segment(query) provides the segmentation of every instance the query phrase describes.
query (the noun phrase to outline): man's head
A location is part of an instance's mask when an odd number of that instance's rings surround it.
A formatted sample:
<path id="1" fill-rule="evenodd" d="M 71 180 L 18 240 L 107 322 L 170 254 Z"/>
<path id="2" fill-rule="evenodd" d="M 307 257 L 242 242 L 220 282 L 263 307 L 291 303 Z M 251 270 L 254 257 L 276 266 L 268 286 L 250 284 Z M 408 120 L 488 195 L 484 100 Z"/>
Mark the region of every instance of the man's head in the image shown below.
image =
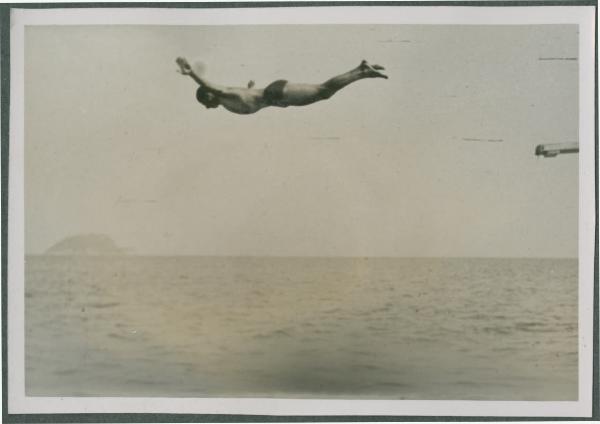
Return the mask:
<path id="1" fill-rule="evenodd" d="M 211 93 L 201 87 L 199 87 L 196 92 L 196 99 L 207 108 L 214 108 L 218 107 L 220 103 L 218 97 Z"/>

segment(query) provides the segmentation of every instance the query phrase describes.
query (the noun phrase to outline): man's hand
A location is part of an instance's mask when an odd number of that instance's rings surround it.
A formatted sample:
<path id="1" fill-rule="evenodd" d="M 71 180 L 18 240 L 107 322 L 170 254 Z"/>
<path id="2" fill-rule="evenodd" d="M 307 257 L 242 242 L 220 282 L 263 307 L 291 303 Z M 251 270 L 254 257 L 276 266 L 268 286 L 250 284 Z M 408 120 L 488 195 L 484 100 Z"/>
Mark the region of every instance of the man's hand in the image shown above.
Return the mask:
<path id="1" fill-rule="evenodd" d="M 193 72 L 191 67 L 185 58 L 179 57 L 176 60 L 176 62 L 180 68 L 179 72 L 183 75 L 189 75 Z"/>

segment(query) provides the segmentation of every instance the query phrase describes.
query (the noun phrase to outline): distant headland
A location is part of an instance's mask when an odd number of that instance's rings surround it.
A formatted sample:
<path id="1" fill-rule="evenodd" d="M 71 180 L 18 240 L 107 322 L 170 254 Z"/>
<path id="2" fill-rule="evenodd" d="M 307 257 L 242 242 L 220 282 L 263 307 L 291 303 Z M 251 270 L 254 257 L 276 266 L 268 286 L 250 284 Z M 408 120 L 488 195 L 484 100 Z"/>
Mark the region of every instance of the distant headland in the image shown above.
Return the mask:
<path id="1" fill-rule="evenodd" d="M 82 234 L 68 237 L 56 243 L 45 251 L 45 254 L 50 255 L 121 255 L 127 253 L 126 249 L 119 247 L 109 236 L 101 234 Z"/>

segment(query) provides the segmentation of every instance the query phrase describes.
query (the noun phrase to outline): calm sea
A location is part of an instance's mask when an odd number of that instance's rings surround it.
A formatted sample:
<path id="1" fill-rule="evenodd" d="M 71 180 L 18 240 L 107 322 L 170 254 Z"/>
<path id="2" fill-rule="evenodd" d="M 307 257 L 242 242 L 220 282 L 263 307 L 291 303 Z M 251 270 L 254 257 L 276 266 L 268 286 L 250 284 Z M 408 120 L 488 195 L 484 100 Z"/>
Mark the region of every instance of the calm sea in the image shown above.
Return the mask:
<path id="1" fill-rule="evenodd" d="M 26 260 L 26 393 L 33 396 L 130 396 L 257 397 L 506 400 L 577 400 L 577 260 L 565 259 L 452 259 L 324 258 L 106 257 L 29 256 Z"/>

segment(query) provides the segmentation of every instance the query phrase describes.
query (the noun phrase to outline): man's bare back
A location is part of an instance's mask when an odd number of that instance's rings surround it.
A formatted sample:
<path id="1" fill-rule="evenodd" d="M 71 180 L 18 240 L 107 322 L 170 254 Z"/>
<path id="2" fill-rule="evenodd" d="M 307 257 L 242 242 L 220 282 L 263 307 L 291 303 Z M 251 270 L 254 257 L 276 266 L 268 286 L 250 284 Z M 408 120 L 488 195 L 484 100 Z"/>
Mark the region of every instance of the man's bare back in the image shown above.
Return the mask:
<path id="1" fill-rule="evenodd" d="M 176 62 L 180 68 L 180 72 L 184 75 L 188 75 L 199 84 L 196 94 L 197 100 L 208 108 L 215 108 L 221 105 L 231 112 L 239 114 L 252 114 L 263 108 L 270 106 L 284 107 L 293 106 L 305 106 L 328 98 L 347 85 L 361 79 L 370 78 L 389 78 L 380 72 L 384 68 L 379 65 L 369 65 L 364 59 L 357 68 L 332 78 L 321 84 L 305 84 L 291 83 L 285 80 L 278 80 L 262 89 L 253 88 L 253 84 L 249 84 L 248 88 L 236 87 L 225 87 L 212 84 L 199 76 L 184 58 L 177 58 Z"/>

